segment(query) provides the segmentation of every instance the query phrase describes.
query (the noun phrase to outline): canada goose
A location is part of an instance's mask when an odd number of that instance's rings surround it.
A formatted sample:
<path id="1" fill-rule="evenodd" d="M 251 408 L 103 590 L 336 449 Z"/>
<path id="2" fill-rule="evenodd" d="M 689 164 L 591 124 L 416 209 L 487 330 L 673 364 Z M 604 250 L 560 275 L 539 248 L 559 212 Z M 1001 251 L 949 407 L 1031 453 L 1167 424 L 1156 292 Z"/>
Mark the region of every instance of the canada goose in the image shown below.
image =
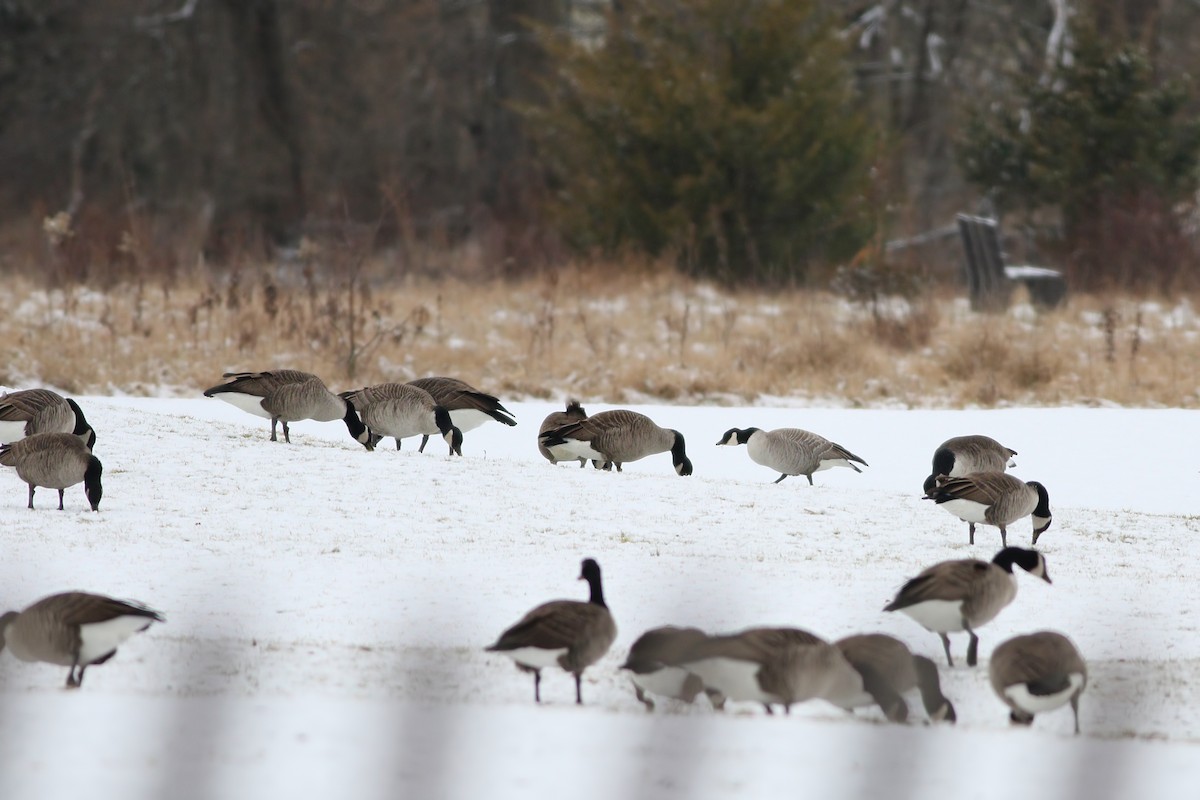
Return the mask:
<path id="1" fill-rule="evenodd" d="M 969 524 L 969 542 L 974 545 L 975 525 L 981 523 L 999 527 L 1002 538 L 1002 546 L 1007 547 L 1007 525 L 1032 514 L 1033 531 L 1032 544 L 1036 544 L 1041 534 L 1051 526 L 1052 518 L 1046 487 L 1035 481 L 1025 482 L 1007 473 L 995 471 L 974 473 L 955 478 L 937 477 L 935 488 L 924 496 Z"/>
<path id="2" fill-rule="evenodd" d="M 20 612 L 10 611 L 0 616 L 0 651 L 6 646 L 17 659 L 30 662 L 38 661 L 70 667 L 66 682 L 68 688 L 80 688 L 86 667 L 95 664 L 103 664 L 115 654 L 117 646 L 134 633 L 146 630 L 155 621 L 161 622 L 165 620 L 158 612 L 142 605 L 84 592 L 67 592 L 49 596 L 34 603 Z"/>
<path id="3" fill-rule="evenodd" d="M 622 669 L 629 670 L 638 700 L 643 703 L 649 712 L 656 708 L 651 694 L 692 703 L 697 694 L 706 691 L 703 680 L 682 665 L 698 643 L 708 638 L 700 629 L 665 626 L 646 631 L 633 643 Z M 713 707 L 723 709 L 724 697 L 716 690 L 706 690 Z"/>
<path id="4" fill-rule="evenodd" d="M 902 611 L 930 631 L 940 634 L 949 666 L 953 666 L 948 633 L 966 630 L 970 636 L 967 658 L 968 666 L 976 666 L 978 638 L 974 630 L 992 620 L 1016 597 L 1017 583 L 1013 570 L 1014 563 L 1050 584 L 1045 559 L 1037 550 L 1007 547 L 997 553 L 991 562 L 974 559 L 950 560 L 936 563 L 905 583 L 895 598 L 882 610 L 887 611 Z"/>
<path id="5" fill-rule="evenodd" d="M 517 425 L 514 415 L 503 406 L 497 397 L 480 391 L 463 381 L 455 378 L 434 376 L 412 380 L 409 385 L 416 386 L 430 393 L 436 403 L 447 410 L 455 427 L 462 431 L 470 431 L 490 420 L 509 426 Z M 428 434 L 424 434 L 418 451 L 422 452 L 428 440 Z"/>
<path id="6" fill-rule="evenodd" d="M 447 410 L 436 403 L 428 392 L 410 384 L 384 383 L 340 394 L 361 414 L 364 423 L 370 430 L 370 440 L 373 444 L 385 435 L 395 437 L 397 451 L 402 439 L 419 434 L 439 433 L 447 444 L 451 455 L 462 455 L 461 447 L 463 439 L 461 431 L 454 426 Z"/>
<path id="7" fill-rule="evenodd" d="M 0 442 L 13 442 L 35 433 L 50 432 L 74 433 L 91 449 L 95 447 L 96 435 L 76 401 L 62 396 L 48 389 L 29 389 L 3 394 L 0 398 Z"/>
<path id="8" fill-rule="evenodd" d="M 658 453 L 670 451 L 677 475 L 686 476 L 692 474 L 692 464 L 686 455 L 684 437 L 677 430 L 660 428 L 650 418 L 630 410 L 602 411 L 590 417 L 548 430 L 539 436 L 540 443 L 547 448 L 555 448 L 571 457 L 585 458 L 604 463 L 606 468 L 611 463 L 620 472 L 623 463 L 634 461 Z"/>
<path id="9" fill-rule="evenodd" d="M 809 484 L 813 485 L 812 473 L 834 467 L 847 467 L 861 473 L 855 462 L 869 467 L 864 460 L 837 444 L 817 434 L 805 430 L 793 428 L 779 428 L 768 432 L 752 426 L 746 429 L 731 428 L 722 437 L 717 446 L 735 446 L 745 444 L 752 461 L 781 473 L 775 484 L 792 475 L 803 475 L 807 477 Z"/>
<path id="10" fill-rule="evenodd" d="M 819 697 L 840 706 L 866 692 L 883 708 L 892 708 L 903 699 L 869 667 L 861 671 L 855 669 L 837 648 L 808 632 L 793 628 L 751 628 L 735 634 L 709 637 L 696 643 L 685 658 L 684 665 L 688 671 L 700 677 L 707 689 L 715 690 L 731 700 L 757 702 L 770 714 L 774 704 L 781 704 L 788 713 L 792 704 Z"/>
<path id="11" fill-rule="evenodd" d="M 518 622 L 503 633 L 486 651 L 502 653 L 513 659 L 519 669 L 534 674 L 535 701 L 540 703 L 540 670 L 547 667 L 558 666 L 574 675 L 576 688 L 576 703 L 581 705 L 581 678 L 583 671 L 606 653 L 616 636 L 615 622 L 605 602 L 602 589 L 600 568 L 595 560 L 588 558 L 583 561 L 579 579 L 588 581 L 590 592 L 589 601 L 559 600 L 544 603 L 531 610 Z"/>
<path id="12" fill-rule="evenodd" d="M 578 460 L 581 468 L 585 467 L 588 459 L 573 455 L 564 451 L 562 445 L 557 445 L 553 450 L 545 446 L 540 439 L 541 435 L 556 428 L 578 421 L 587 419 L 587 414 L 578 401 L 573 399 L 567 402 L 565 411 L 556 411 L 549 414 L 542 423 L 539 429 L 538 451 L 553 464 L 566 460 Z"/>
<path id="13" fill-rule="evenodd" d="M 918 687 L 927 713 L 931 721 L 956 722 L 956 713 L 953 704 L 942 694 L 937 666 L 927 657 L 913 654 L 902 641 L 886 634 L 875 633 L 849 636 L 834 642 L 851 664 L 858 670 L 871 669 L 882 679 L 889 683 L 898 696 Z M 865 692 L 855 698 L 849 698 L 845 708 L 850 709 L 875 704 L 875 699 Z M 902 721 L 907 715 L 907 706 L 901 697 L 900 704 L 884 711 L 894 721 Z"/>
<path id="14" fill-rule="evenodd" d="M 93 511 L 97 511 L 103 494 L 101 479 L 103 468 L 100 461 L 79 437 L 71 433 L 37 433 L 12 443 L 0 445 L 0 465 L 15 467 L 19 478 L 28 484 L 28 508 L 32 510 L 35 487 L 41 486 L 58 490 L 59 501 L 58 510 L 64 510 L 63 500 L 65 488 L 83 482 L 86 496 Z"/>
<path id="15" fill-rule="evenodd" d="M 933 455 L 931 475 L 924 481 L 924 491 L 928 494 L 936 485 L 937 476 L 958 477 L 972 473 L 989 471 L 1002 472 L 1007 468 L 1012 468 L 1017 465 L 1013 459 L 1017 452 L 984 435 L 967 435 L 948 439 L 939 446 Z"/>
<path id="16" fill-rule="evenodd" d="M 1069 702 L 1074 714 L 1074 733 L 1079 734 L 1079 699 L 1087 685 L 1087 667 L 1078 650 L 1068 638 L 1056 632 L 1043 631 L 1010 638 L 996 647 L 991 656 L 989 667 L 990 682 L 997 695 L 1011 708 L 1010 719 L 1013 724 L 1031 725 L 1036 713 L 1053 710 Z"/>
<path id="17" fill-rule="evenodd" d="M 313 374 L 296 370 L 281 369 L 261 372 L 224 373 L 225 382 L 203 391 L 205 397 L 216 397 L 248 412 L 271 420 L 271 441 L 277 441 L 276 428 L 281 421 L 286 443 L 290 443 L 289 422 L 309 419 L 324 422 L 340 419 L 344 421 L 351 436 L 369 450 L 374 449 L 365 426 L 359 418 L 353 406 L 329 390 L 320 378 Z"/>

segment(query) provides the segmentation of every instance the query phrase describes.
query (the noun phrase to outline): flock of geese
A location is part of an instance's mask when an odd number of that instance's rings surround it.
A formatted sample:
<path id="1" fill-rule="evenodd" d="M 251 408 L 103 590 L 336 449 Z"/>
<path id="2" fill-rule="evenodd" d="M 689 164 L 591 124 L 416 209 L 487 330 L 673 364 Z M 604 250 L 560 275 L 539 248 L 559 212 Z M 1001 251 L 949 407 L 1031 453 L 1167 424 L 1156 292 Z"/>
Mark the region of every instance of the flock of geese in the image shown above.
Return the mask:
<path id="1" fill-rule="evenodd" d="M 930 721 L 956 721 L 955 707 L 942 693 L 937 666 L 894 637 L 879 633 L 855 635 L 831 643 L 799 628 L 760 627 L 714 636 L 692 627 L 663 626 L 645 632 L 632 644 L 625 663 L 638 699 L 651 711 L 658 696 L 690 703 L 703 692 L 717 710 L 729 700 L 761 704 L 767 711 L 818 698 L 847 710 L 876 705 L 890 721 L 907 721 L 906 691 L 918 690 Z M 1021 481 L 1006 472 L 1017 452 L 984 435 L 951 438 L 936 449 L 923 495 L 967 523 L 972 544 L 978 523 L 1000 529 L 1002 548 L 992 560 L 966 559 L 938 562 L 905 583 L 884 611 L 899 611 L 941 637 L 948 665 L 953 666 L 949 633 L 968 633 L 967 665 L 977 665 L 978 629 L 996 617 L 1016 596 L 1015 566 L 1050 583 L 1045 558 L 1036 550 L 1007 546 L 1007 526 L 1029 515 L 1033 523 L 1033 545 L 1051 523 L 1048 493 L 1042 483 Z M 463 434 L 488 421 L 516 426 L 515 417 L 495 398 L 456 378 L 434 377 L 334 393 L 315 374 L 285 369 L 227 374 L 204 393 L 271 421 L 271 441 L 281 424 L 285 442 L 290 442 L 289 423 L 300 420 L 343 421 L 352 439 L 372 451 L 384 437 L 394 437 L 397 450 L 404 438 L 440 436 L 452 455 L 462 455 Z M 0 465 L 12 467 L 28 486 L 28 509 L 38 487 L 57 489 L 62 511 L 64 489 L 82 483 L 92 511 L 100 509 L 102 465 L 93 453 L 97 436 L 76 402 L 44 388 L 0 395 Z M 0 650 L 6 647 L 19 659 L 68 666 L 67 687 L 80 687 L 86 667 L 110 660 L 121 642 L 164 617 L 145 605 L 81 591 L 46 596 L 23 610 L 0 615 Z M 588 601 L 557 600 L 536 606 L 485 649 L 510 657 L 519 669 L 533 675 L 535 701 L 540 702 L 541 669 L 558 667 L 575 676 L 576 702 L 582 704 L 582 673 L 606 654 L 616 639 L 616 625 L 605 601 L 598 562 L 584 559 L 579 577 L 590 585 Z M 668 451 L 678 475 L 693 474 L 683 435 L 631 410 L 611 410 L 589 416 L 576 400 L 544 419 L 537 436 L 538 451 L 553 464 L 570 460 L 604 470 Z M 1016 724 L 1031 724 L 1035 714 L 1071 704 L 1078 734 L 1078 701 L 1087 684 L 1087 667 L 1075 646 L 1060 633 L 1042 631 L 1009 639 L 995 648 L 988 664 L 991 684 Z M 790 427 L 767 431 L 752 428 L 727 430 L 716 445 L 746 447 L 751 460 L 788 478 L 842 466 L 860 472 L 865 460 L 818 434 Z"/>

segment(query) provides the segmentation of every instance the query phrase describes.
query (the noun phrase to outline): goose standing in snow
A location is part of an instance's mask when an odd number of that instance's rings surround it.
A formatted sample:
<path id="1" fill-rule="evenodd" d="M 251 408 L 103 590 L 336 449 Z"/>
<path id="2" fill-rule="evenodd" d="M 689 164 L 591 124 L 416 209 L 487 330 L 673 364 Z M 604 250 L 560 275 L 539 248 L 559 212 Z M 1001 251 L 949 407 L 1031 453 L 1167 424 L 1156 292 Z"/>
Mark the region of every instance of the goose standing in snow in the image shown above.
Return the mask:
<path id="1" fill-rule="evenodd" d="M 949 666 L 953 666 L 948 632 L 966 631 L 971 636 L 966 660 L 969 667 L 977 664 L 978 637 L 975 630 L 995 618 L 1016 597 L 1017 581 L 1012 568 L 1016 565 L 1051 584 L 1044 557 L 1037 550 L 1007 547 L 997 553 L 991 562 L 974 559 L 950 560 L 936 563 L 905 583 L 896 596 L 883 610 L 903 612 L 928 630 L 938 633 L 942 641 Z"/>
<path id="2" fill-rule="evenodd" d="M 581 468 L 586 465 L 588 459 L 573 455 L 562 450 L 562 445 L 556 446 L 553 450 L 543 444 L 540 437 L 546 432 L 578 421 L 587 419 L 588 415 L 577 400 L 572 399 L 567 402 L 565 410 L 552 412 L 544 419 L 539 429 L 538 449 L 542 456 L 554 464 L 567 460 L 577 460 Z"/>
<path id="3" fill-rule="evenodd" d="M 507 426 L 516 426 L 515 416 L 502 405 L 497 397 L 480 391 L 462 380 L 448 377 L 435 376 L 408 381 L 409 385 L 415 386 L 429 392 L 435 403 L 448 410 L 453 426 L 464 432 L 472 430 L 487 422 L 493 420 Z M 429 434 L 424 434 L 417 452 L 422 452 L 429 438 Z"/>
<path id="4" fill-rule="evenodd" d="M 978 472 L 959 477 L 938 477 L 934 488 L 925 494 L 923 499 L 929 499 L 969 524 L 969 543 L 974 544 L 976 523 L 999 527 L 1003 547 L 1007 546 L 1007 525 L 1031 515 L 1033 527 L 1032 544 L 1036 544 L 1041 534 L 1050 527 L 1052 519 L 1047 490 L 1041 483 L 1035 481 L 1025 482 L 1004 472 Z"/>
<path id="5" fill-rule="evenodd" d="M 932 461 L 931 473 L 924 483 L 924 491 L 928 494 L 936 485 L 936 481 L 939 476 L 958 477 L 976 472 L 1003 472 L 1016 466 L 1013 457 L 1017 455 L 1016 451 L 1001 444 L 996 440 L 984 435 L 968 435 L 949 438 L 936 449 Z"/>
<path id="6" fill-rule="evenodd" d="M 663 626 L 646 631 L 632 644 L 622 669 L 629 671 L 637 698 L 651 712 L 656 706 L 650 695 L 656 695 L 691 703 L 700 692 L 706 691 L 704 683 L 698 676 L 687 669 L 684 664 L 697 645 L 709 637 L 701 630 L 688 627 Z M 715 709 L 723 709 L 724 697 L 716 690 L 707 690 L 710 701 Z"/>
<path id="7" fill-rule="evenodd" d="M 589 582 L 589 601 L 561 600 L 551 601 L 535 607 L 514 625 L 502 633 L 495 643 L 485 649 L 489 652 L 498 652 L 511 658 L 520 670 L 534 674 L 535 701 L 540 703 L 541 669 L 556 666 L 574 675 L 576 690 L 576 704 L 582 704 L 581 677 L 586 668 L 597 661 L 608 651 L 616 636 L 616 625 L 604 599 L 599 564 L 591 558 L 583 560 L 579 579 Z"/>
<path id="8" fill-rule="evenodd" d="M 835 467 L 848 467 L 861 474 L 861 470 L 855 463 L 869 466 L 864 460 L 837 444 L 817 434 L 805 430 L 793 428 L 779 428 L 768 432 L 752 426 L 746 429 L 733 428 L 726 432 L 718 442 L 717 446 L 735 446 L 745 444 L 752 461 L 781 473 L 774 483 L 779 483 L 789 476 L 802 475 L 807 477 L 809 484 L 813 485 L 812 473 Z"/>
<path id="9" fill-rule="evenodd" d="M 700 677 L 707 689 L 717 691 L 730 700 L 760 703 L 769 714 L 773 713 L 772 705 L 783 705 L 786 714 L 793 704 L 819 698 L 843 707 L 865 692 L 890 714 L 903 701 L 893 689 L 870 669 L 856 670 L 837 647 L 806 631 L 793 628 L 751 628 L 735 634 L 708 637 L 693 646 L 682 664 L 688 671 Z"/>
<path id="10" fill-rule="evenodd" d="M 1088 675 L 1086 665 L 1078 650 L 1068 638 L 1056 632 L 1042 631 L 1009 639 L 994 648 L 989 665 L 989 676 L 994 692 L 1011 708 L 1010 719 L 1013 724 L 1031 725 L 1036 713 L 1053 710 L 1070 703 L 1074 716 L 1074 733 L 1079 734 L 1079 699 L 1086 687 Z"/>
<path id="11" fill-rule="evenodd" d="M 383 436 L 394 437 L 398 451 L 403 438 L 418 435 L 440 434 L 448 446 L 450 455 L 462 455 L 463 436 L 460 430 L 454 426 L 447 410 L 438 404 L 428 392 L 410 384 L 385 383 L 345 392 L 341 395 L 359 412 L 370 431 L 370 441 L 373 446 Z"/>
<path id="12" fill-rule="evenodd" d="M 224 373 L 225 382 L 204 390 L 205 397 L 216 397 L 252 414 L 272 420 L 270 441 L 277 441 L 277 424 L 282 423 L 285 442 L 290 443 L 289 422 L 304 420 L 326 421 L 343 420 L 352 438 L 369 450 L 373 449 L 366 428 L 351 404 L 329 390 L 321 379 L 313 374 L 296 370 L 281 369 L 258 372 Z"/>
<path id="13" fill-rule="evenodd" d="M 87 666 L 106 663 L 115 653 L 117 646 L 134 633 L 144 631 L 154 622 L 165 621 L 160 613 L 140 604 L 123 601 L 100 595 L 81 592 L 68 592 L 49 596 L 34 603 L 20 612 L 10 611 L 0 616 L 0 650 L 6 646 L 17 659 L 29 662 L 42 662 L 70 667 L 65 687 L 80 688 Z"/>
<path id="14" fill-rule="evenodd" d="M 899 696 L 915 688 L 919 690 L 930 721 L 956 722 L 956 712 L 953 705 L 942 693 L 937 666 L 927 657 L 913 654 L 906 644 L 892 636 L 877 633 L 853 635 L 834 642 L 853 667 L 861 672 L 873 671 L 880 679 L 886 681 Z M 848 710 L 876 704 L 876 699 L 864 692 L 860 696 L 847 698 L 843 707 Z M 889 717 L 892 721 L 904 721 L 907 717 L 907 705 L 902 703 L 892 707 Z"/>
<path id="15" fill-rule="evenodd" d="M 583 458 L 614 466 L 618 472 L 622 471 L 622 464 L 660 453 L 669 451 L 677 474 L 683 476 L 692 475 L 692 463 L 687 457 L 684 437 L 678 431 L 659 427 L 649 417 L 630 410 L 610 410 L 546 431 L 539 436 L 540 443 L 550 449 L 558 448 L 569 457 Z"/>
<path id="16" fill-rule="evenodd" d="M 96 435 L 76 401 L 62 396 L 48 389 L 27 389 L 0 395 L 0 443 L 13 442 L 33 434 L 59 432 L 72 433 L 79 437 L 91 450 L 95 447 Z"/>
<path id="17" fill-rule="evenodd" d="M 28 484 L 28 508 L 32 510 L 35 488 L 39 486 L 58 490 L 59 510 L 64 510 L 64 489 L 83 482 L 86 496 L 93 511 L 97 511 L 103 494 L 101 477 L 103 470 L 101 462 L 77 435 L 70 433 L 36 433 L 12 443 L 0 445 L 0 465 L 14 467 L 19 478 Z"/>

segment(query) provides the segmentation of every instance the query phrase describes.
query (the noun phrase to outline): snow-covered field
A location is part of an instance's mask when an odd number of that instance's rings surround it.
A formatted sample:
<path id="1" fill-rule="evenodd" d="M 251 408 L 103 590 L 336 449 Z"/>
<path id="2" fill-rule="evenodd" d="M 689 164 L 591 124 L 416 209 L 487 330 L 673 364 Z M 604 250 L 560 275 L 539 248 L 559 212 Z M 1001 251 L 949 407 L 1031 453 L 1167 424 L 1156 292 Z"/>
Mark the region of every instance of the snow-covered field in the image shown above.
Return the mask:
<path id="1" fill-rule="evenodd" d="M 545 463 L 534 447 L 538 423 L 559 403 L 509 403 L 520 426 L 487 425 L 466 435 L 463 458 L 448 459 L 443 442 L 367 453 L 336 423 L 296 423 L 290 445 L 268 442 L 268 424 L 217 400 L 82 397 L 105 469 L 102 511 L 88 512 L 81 486 L 68 490 L 66 512 L 54 511 L 54 492 L 39 490 L 36 511 L 25 510 L 26 489 L 11 470 L 0 471 L 0 605 L 17 608 L 51 592 L 75 588 L 144 600 L 169 620 L 126 642 L 112 662 L 90 669 L 82 691 L 64 692 L 65 669 L 0 656 L 0 798 L 474 798 L 939 797 L 1195 797 L 1200 781 L 1200 593 L 1196 583 L 1200 505 L 1194 412 L 1078 408 L 986 411 L 827 410 L 806 408 L 635 407 L 686 435 L 695 476 L 677 478 L 666 454 L 627 465 L 622 475 Z M 721 632 L 762 624 L 799 626 L 830 638 L 863 631 L 887 631 L 943 664 L 940 641 L 904 616 L 880 611 L 903 581 L 936 560 L 995 554 L 999 533 L 983 526 L 971 548 L 964 524 L 919 496 L 933 450 L 945 437 L 983 432 L 1018 450 L 1016 475 L 1048 486 L 1055 522 L 1041 539 L 1053 586 L 1021 573 L 1017 600 L 981 632 L 981 667 L 943 669 L 944 689 L 959 709 L 957 726 L 888 725 L 880 717 L 811 703 L 786 718 L 743 705 L 715 715 L 703 702 L 646 713 L 618 668 L 630 643 L 646 628 L 673 622 Z M 583 708 L 574 706 L 571 676 L 547 670 L 536 707 L 531 678 L 483 648 L 530 607 L 547 599 L 587 597 L 576 577 L 585 556 L 597 558 L 620 633 L 611 652 L 585 675 Z M 1039 717 L 1031 729 L 1014 729 L 986 680 L 986 659 L 998 641 L 1044 627 L 1068 633 L 1090 662 L 1091 683 L 1081 705 L 1082 737 L 1072 737 L 1069 709 Z M 714 446 L 725 429 L 803 426 L 839 442 L 871 463 L 863 475 L 837 469 L 780 483 L 741 449 Z M 1027 519 L 1013 526 L 1010 542 L 1028 545 Z M 960 634 L 952 642 L 961 664 L 967 641 Z"/>

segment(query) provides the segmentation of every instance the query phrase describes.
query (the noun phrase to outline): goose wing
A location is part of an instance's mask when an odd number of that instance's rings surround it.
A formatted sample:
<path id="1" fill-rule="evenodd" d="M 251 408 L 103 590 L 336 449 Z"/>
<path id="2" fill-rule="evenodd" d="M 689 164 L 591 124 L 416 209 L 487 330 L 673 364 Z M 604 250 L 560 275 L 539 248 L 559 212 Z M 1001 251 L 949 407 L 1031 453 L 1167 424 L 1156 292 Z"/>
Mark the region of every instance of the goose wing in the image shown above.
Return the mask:
<path id="1" fill-rule="evenodd" d="M 939 562 L 905 583 L 895 597 L 883 610 L 888 611 L 895 611 L 930 600 L 944 600 L 949 601 L 964 600 L 971 596 L 973 583 L 991 568 L 991 563 L 975 559 Z"/>
<path id="2" fill-rule="evenodd" d="M 602 617 L 608 615 L 607 609 L 600 605 L 571 599 L 547 602 L 533 609 L 514 625 L 502 633 L 498 640 L 487 649 L 491 651 L 511 650 L 529 647 L 551 650 L 574 647 L 592 628 L 602 624 Z"/>

